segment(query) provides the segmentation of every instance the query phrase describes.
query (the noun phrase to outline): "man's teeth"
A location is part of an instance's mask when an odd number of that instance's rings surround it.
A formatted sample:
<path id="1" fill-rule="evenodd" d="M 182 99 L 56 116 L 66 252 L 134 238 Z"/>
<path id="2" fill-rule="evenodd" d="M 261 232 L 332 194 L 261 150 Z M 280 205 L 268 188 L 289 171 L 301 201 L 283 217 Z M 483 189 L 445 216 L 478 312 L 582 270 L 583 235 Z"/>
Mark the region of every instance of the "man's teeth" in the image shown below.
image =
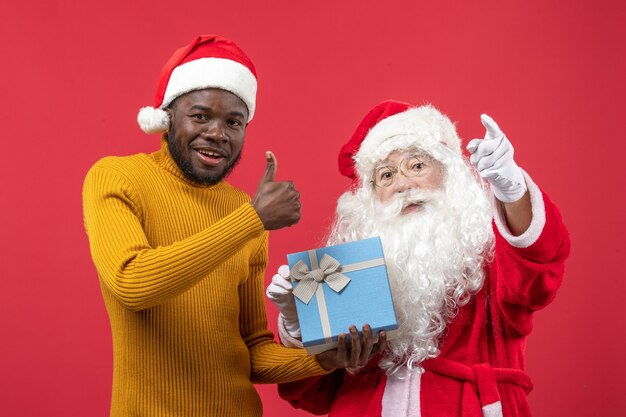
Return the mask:
<path id="1" fill-rule="evenodd" d="M 198 152 L 206 156 L 217 158 L 223 157 L 222 156 L 222 155 L 215 152 L 210 151 L 206 150 L 199 149 Z"/>

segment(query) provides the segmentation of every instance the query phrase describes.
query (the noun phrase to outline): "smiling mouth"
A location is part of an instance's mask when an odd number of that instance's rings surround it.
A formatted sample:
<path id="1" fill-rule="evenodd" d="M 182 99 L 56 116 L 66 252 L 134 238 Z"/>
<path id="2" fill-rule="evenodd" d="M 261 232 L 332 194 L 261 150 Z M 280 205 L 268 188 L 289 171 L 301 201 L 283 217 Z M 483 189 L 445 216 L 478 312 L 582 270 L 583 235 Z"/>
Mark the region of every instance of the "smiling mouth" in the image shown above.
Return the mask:
<path id="1" fill-rule="evenodd" d="M 204 149 L 195 149 L 198 153 L 202 154 L 202 155 L 214 158 L 220 158 L 224 157 L 224 155 L 215 151 Z"/>
<path id="2" fill-rule="evenodd" d="M 200 157 L 202 161 L 211 165 L 215 165 L 225 159 L 226 159 L 226 155 L 220 152 L 208 149 L 200 148 L 196 148 L 195 151 Z"/>

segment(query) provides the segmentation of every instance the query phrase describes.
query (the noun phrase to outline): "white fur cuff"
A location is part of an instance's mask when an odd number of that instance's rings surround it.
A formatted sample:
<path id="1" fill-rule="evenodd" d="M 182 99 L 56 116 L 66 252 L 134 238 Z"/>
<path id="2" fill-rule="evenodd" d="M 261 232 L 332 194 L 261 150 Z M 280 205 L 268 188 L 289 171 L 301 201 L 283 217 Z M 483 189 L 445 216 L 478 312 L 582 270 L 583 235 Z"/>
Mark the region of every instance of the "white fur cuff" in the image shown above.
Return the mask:
<path id="1" fill-rule="evenodd" d="M 501 235 L 513 246 L 517 248 L 528 248 L 538 240 L 544 228 L 546 221 L 545 207 L 541 191 L 528 174 L 522 170 L 527 187 L 530 194 L 531 201 L 532 217 L 531 223 L 529 227 L 524 233 L 519 236 L 512 235 L 507 225 L 505 216 L 500 205 L 497 201 L 493 201 L 496 208 L 494 217 L 497 228 Z"/>

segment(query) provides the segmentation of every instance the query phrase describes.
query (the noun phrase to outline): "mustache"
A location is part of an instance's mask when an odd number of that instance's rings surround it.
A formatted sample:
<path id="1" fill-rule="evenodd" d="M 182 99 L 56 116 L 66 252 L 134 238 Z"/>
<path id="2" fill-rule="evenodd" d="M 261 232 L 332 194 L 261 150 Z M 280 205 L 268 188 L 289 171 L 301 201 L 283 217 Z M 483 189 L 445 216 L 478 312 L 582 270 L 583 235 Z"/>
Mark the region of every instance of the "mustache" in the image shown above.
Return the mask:
<path id="1" fill-rule="evenodd" d="M 411 189 L 393 196 L 392 200 L 384 203 L 377 202 L 375 208 L 378 215 L 385 219 L 391 219 L 399 216 L 404 209 L 412 205 L 421 205 L 419 206 L 429 205 L 437 201 L 441 201 L 444 193 L 440 190 L 434 191 L 415 189 Z"/>

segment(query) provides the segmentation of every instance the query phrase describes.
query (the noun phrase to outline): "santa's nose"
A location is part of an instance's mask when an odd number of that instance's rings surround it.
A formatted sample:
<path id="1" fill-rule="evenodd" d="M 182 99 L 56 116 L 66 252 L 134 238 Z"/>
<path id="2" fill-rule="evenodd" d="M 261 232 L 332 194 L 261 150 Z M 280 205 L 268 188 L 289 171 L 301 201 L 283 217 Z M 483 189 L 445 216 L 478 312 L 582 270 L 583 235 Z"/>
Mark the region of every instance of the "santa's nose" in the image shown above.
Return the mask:
<path id="1" fill-rule="evenodd" d="M 395 191 L 399 193 L 404 192 L 411 189 L 416 188 L 416 184 L 414 178 L 411 178 L 404 175 L 398 175 L 394 184 Z"/>

